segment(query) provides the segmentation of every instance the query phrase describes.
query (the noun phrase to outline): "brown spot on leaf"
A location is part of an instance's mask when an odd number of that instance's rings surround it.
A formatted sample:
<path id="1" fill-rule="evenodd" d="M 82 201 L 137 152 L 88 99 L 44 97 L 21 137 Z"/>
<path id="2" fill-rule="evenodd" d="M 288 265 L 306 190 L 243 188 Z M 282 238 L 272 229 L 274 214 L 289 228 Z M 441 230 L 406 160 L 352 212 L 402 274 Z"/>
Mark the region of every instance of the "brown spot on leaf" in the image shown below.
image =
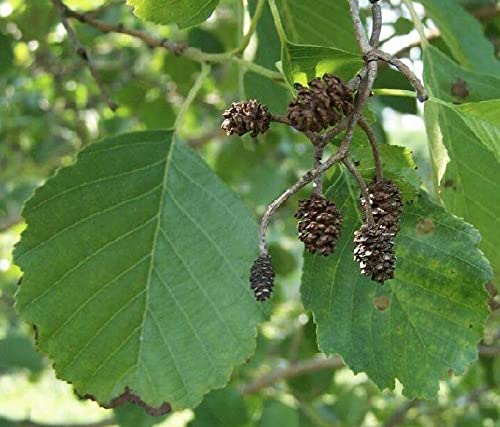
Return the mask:
<path id="1" fill-rule="evenodd" d="M 380 311 L 384 311 L 390 307 L 390 300 L 387 295 L 382 295 L 374 298 L 373 301 L 374 306 Z"/>
<path id="2" fill-rule="evenodd" d="M 451 87 L 451 95 L 458 99 L 463 100 L 468 97 L 470 93 L 468 85 L 463 79 L 459 78 L 458 77 Z"/>
<path id="3" fill-rule="evenodd" d="M 444 187 L 446 188 L 450 188 L 454 190 L 458 189 L 457 188 L 454 180 L 449 178 L 444 181 Z"/>
<path id="4" fill-rule="evenodd" d="M 151 406 L 147 404 L 137 395 L 133 393 L 129 387 L 125 387 L 125 391 L 120 395 L 115 398 L 107 405 L 103 405 L 98 402 L 93 395 L 85 395 L 84 398 L 92 400 L 97 402 L 103 407 L 107 409 L 112 409 L 120 406 L 126 403 L 130 403 L 138 406 L 142 408 L 148 414 L 152 416 L 158 417 L 163 415 L 171 411 L 171 405 L 167 402 L 163 402 L 160 406 L 156 407 Z"/>
<path id="5" fill-rule="evenodd" d="M 417 233 L 420 234 L 429 234 L 433 232 L 435 228 L 435 225 L 432 219 L 428 218 L 424 218 L 426 219 L 421 219 L 417 222 L 416 229 Z"/>

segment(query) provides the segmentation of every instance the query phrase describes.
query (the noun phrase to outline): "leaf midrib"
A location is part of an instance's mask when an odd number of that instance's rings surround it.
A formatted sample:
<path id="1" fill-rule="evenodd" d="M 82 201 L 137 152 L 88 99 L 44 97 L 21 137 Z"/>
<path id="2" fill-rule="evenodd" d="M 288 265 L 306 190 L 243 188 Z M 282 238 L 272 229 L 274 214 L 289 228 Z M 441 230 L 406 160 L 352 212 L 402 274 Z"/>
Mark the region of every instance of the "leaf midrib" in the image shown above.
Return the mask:
<path id="1" fill-rule="evenodd" d="M 173 155 L 175 144 L 175 139 L 173 136 L 170 140 L 171 140 L 169 151 L 165 160 L 165 165 L 162 180 L 158 211 L 156 215 L 156 225 L 152 240 L 152 248 L 150 254 L 150 261 L 146 283 L 146 287 L 145 306 L 142 321 L 140 326 L 141 332 L 139 338 L 139 347 L 136 365 L 137 368 L 141 362 L 144 337 L 144 328 L 147 316 L 149 304 L 149 291 L 155 262 L 156 248 L 161 229 L 161 217 L 164 209 L 166 196 L 169 168 Z M 169 140 L 165 139 L 164 141 L 165 145 Z"/>

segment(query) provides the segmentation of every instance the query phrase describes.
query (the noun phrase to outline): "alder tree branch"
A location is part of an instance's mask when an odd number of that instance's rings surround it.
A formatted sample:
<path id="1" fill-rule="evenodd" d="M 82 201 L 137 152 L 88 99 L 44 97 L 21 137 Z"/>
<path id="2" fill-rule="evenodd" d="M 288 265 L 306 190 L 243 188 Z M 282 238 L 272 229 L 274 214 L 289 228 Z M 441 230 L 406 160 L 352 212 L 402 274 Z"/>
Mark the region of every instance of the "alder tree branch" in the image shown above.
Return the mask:
<path id="1" fill-rule="evenodd" d="M 420 102 L 425 102 L 428 98 L 428 94 L 425 88 L 422 83 L 410 69 L 407 65 L 398 58 L 392 55 L 386 53 L 378 49 L 373 49 L 370 53 L 370 58 L 375 58 L 386 62 L 391 65 L 395 67 L 406 77 L 417 93 L 417 97 Z"/>
<path id="2" fill-rule="evenodd" d="M 57 9 L 60 17 L 61 22 L 67 33 L 69 39 L 77 54 L 86 64 L 100 92 L 103 99 L 111 110 L 115 112 L 118 108 L 118 105 L 112 99 L 105 85 L 101 79 L 97 70 L 87 50 L 80 41 L 77 36 L 75 31 L 68 21 L 68 9 L 64 3 L 60 0 L 52 0 L 52 2 Z"/>
<path id="3" fill-rule="evenodd" d="M 260 255 L 267 255 L 266 234 L 271 218 L 275 212 L 295 194 L 306 185 L 313 181 L 317 183 L 323 173 L 340 162 L 344 163 L 359 184 L 364 197 L 368 200 L 368 191 L 365 183 L 359 172 L 348 156 L 350 146 L 356 126 L 359 121 L 361 127 L 366 133 L 374 154 L 378 180 L 383 179 L 382 166 L 375 137 L 368 123 L 364 120 L 361 112 L 372 92 L 373 85 L 377 76 L 379 58 L 397 67 L 407 78 L 417 91 L 418 99 L 422 102 L 426 101 L 428 97 L 422 83 L 406 65 L 396 58 L 379 50 L 376 46 L 379 42 L 382 20 L 380 6 L 377 0 L 371 0 L 373 21 L 372 33 L 369 39 L 361 21 L 358 0 L 348 0 L 356 38 L 365 63 L 363 69 L 348 83 L 348 87 L 353 91 L 357 89 L 353 113 L 337 126 L 322 134 L 306 133 L 310 140 L 315 144 L 319 143 L 323 146 L 339 133 L 345 130 L 343 138 L 338 150 L 322 163 L 316 160 L 315 168 L 305 173 L 294 185 L 289 188 L 268 206 L 262 218 L 259 233 L 259 247 Z M 282 41 L 286 39 L 274 0 L 269 0 L 278 31 L 282 34 Z M 366 216 L 369 226 L 374 224 L 373 216 L 368 204 L 366 204 Z M 289 121 L 284 117 L 273 115 L 271 120 L 290 125 Z"/>
<path id="4" fill-rule="evenodd" d="M 197 48 L 190 47 L 186 44 L 182 42 L 178 43 L 165 38 L 156 37 L 144 31 L 128 28 L 121 24 L 111 24 L 97 19 L 90 15 L 73 10 L 59 0 L 53 0 L 63 4 L 66 16 L 69 18 L 75 19 L 98 30 L 103 33 L 114 33 L 127 35 L 140 40 L 148 46 L 152 48 L 163 48 L 176 55 L 183 56 L 198 63 L 217 63 L 221 64 L 233 61 L 256 73 L 275 81 L 280 82 L 285 82 L 282 74 L 241 58 L 238 54 L 240 49 L 236 49 L 236 52 L 217 53 L 215 54 L 204 52 Z"/>
<path id="5" fill-rule="evenodd" d="M 372 18 L 373 24 L 372 32 L 369 43 L 373 47 L 377 47 L 379 43 L 381 34 L 382 26 L 382 14 L 380 6 L 378 3 L 374 3 L 372 7 Z"/>

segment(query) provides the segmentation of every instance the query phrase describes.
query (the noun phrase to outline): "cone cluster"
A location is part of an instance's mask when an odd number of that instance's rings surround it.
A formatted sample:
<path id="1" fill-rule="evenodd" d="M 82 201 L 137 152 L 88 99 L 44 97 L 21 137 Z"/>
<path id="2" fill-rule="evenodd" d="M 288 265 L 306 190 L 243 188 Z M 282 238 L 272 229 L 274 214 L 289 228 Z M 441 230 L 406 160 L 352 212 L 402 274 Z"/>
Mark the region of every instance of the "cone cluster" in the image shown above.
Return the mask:
<path id="1" fill-rule="evenodd" d="M 396 264 L 396 260 L 394 244 L 396 234 L 400 231 L 400 220 L 403 207 L 402 194 L 398 187 L 390 181 L 386 180 L 378 182 L 374 180 L 368 188 L 369 196 L 369 206 L 372 211 L 375 224 L 371 227 L 367 224 L 365 212 L 367 201 L 361 196 L 364 224 L 355 234 L 354 239 L 355 244 L 354 259 L 360 264 L 361 273 L 382 284 L 386 281 L 393 278 Z"/>
<path id="2" fill-rule="evenodd" d="M 317 253 L 324 256 L 331 254 L 335 249 L 336 244 L 340 237 L 343 220 L 341 215 L 334 202 L 328 200 L 324 197 L 320 195 L 313 195 L 308 199 L 300 201 L 298 209 L 295 216 L 298 220 L 298 237 L 305 245 L 306 250 L 311 253 Z"/>
<path id="3" fill-rule="evenodd" d="M 267 107 L 255 100 L 233 103 L 223 114 L 224 121 L 221 126 L 228 136 L 235 134 L 241 136 L 250 132 L 252 137 L 256 137 L 258 134 L 262 134 L 268 131 L 271 119 L 271 115 Z"/>
<path id="4" fill-rule="evenodd" d="M 250 282 L 251 288 L 254 292 L 257 301 L 264 302 L 270 298 L 274 285 L 275 274 L 272 266 L 271 257 L 267 255 L 260 255 L 253 263 L 250 274 Z"/>
<path id="5" fill-rule="evenodd" d="M 292 126 L 301 131 L 307 131 L 318 132 L 336 124 L 341 120 L 343 115 L 347 115 L 353 113 L 353 95 L 349 89 L 338 77 L 327 73 L 321 78 L 316 78 L 309 82 L 308 87 L 296 84 L 298 92 L 296 97 L 289 104 L 287 113 L 287 117 Z"/>

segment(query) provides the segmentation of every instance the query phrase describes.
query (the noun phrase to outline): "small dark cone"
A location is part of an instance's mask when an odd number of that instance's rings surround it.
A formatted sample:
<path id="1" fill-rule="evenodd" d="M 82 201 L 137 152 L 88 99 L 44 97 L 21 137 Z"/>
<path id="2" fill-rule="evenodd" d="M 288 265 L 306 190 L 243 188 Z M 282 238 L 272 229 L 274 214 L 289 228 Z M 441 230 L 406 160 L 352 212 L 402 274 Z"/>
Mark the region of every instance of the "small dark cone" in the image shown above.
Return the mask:
<path id="1" fill-rule="evenodd" d="M 300 201 L 295 217 L 299 219 L 298 226 L 299 239 L 305 244 L 306 250 L 312 253 L 318 253 L 326 257 L 335 250 L 336 243 L 340 237 L 343 219 L 334 202 L 332 202 L 320 195 L 313 195 L 308 199 Z"/>
<path id="2" fill-rule="evenodd" d="M 251 137 L 255 137 L 260 133 L 262 134 L 268 131 L 270 123 L 271 117 L 267 107 L 254 100 L 244 101 L 232 104 L 230 108 L 223 113 L 224 120 L 221 127 L 226 133 L 228 135 L 236 134 L 241 136 L 251 131 Z"/>
<path id="3" fill-rule="evenodd" d="M 354 250 L 354 260 L 359 263 L 362 274 L 369 277 L 373 280 L 382 284 L 387 280 L 392 279 L 394 275 L 396 260 L 394 249 L 394 234 L 381 225 L 377 225 L 370 227 L 365 224 L 354 234 L 354 242 L 356 246 Z"/>
<path id="4" fill-rule="evenodd" d="M 343 115 L 347 115 L 353 113 L 353 97 L 351 92 L 345 84 L 337 77 L 327 73 L 321 78 L 316 78 L 309 82 L 308 87 L 304 87 L 299 84 L 295 85 L 298 90 L 297 96 L 288 105 L 287 117 L 291 124 L 299 131 L 309 131 L 318 132 L 329 127 L 334 125 L 340 121 Z"/>
<path id="5" fill-rule="evenodd" d="M 250 274 L 250 284 L 251 288 L 254 292 L 256 300 L 262 302 L 267 300 L 270 298 L 274 285 L 275 274 L 273 268 L 270 255 L 260 255 L 253 263 Z"/>
<path id="6" fill-rule="evenodd" d="M 368 187 L 370 198 L 370 203 L 375 223 L 386 227 L 391 232 L 395 234 L 399 233 L 401 216 L 403 209 L 403 201 L 402 194 L 396 184 L 388 180 L 384 180 L 379 183 L 374 180 Z M 363 208 L 363 219 L 366 224 L 366 219 L 364 207 L 365 201 L 363 197 L 361 197 L 361 204 Z"/>

